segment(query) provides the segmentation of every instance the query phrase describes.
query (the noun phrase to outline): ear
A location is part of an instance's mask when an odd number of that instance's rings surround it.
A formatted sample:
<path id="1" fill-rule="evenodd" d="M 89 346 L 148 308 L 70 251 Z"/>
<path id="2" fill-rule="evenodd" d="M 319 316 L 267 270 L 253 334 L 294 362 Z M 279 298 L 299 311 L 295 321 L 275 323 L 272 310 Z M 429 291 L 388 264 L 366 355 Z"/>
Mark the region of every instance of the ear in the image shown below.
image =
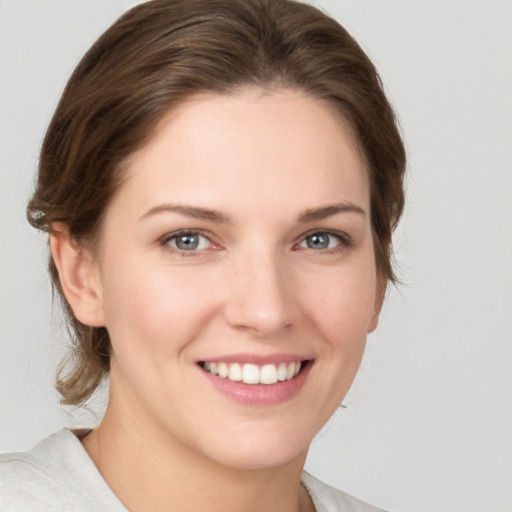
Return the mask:
<path id="1" fill-rule="evenodd" d="M 102 308 L 101 289 L 98 270 L 91 253 L 79 247 L 71 237 L 68 228 L 62 223 L 53 223 L 50 237 L 50 247 L 52 256 L 58 271 L 60 283 L 64 294 L 78 320 L 85 325 L 96 327 L 104 326 L 104 317 Z"/>
<path id="2" fill-rule="evenodd" d="M 383 303 L 387 286 L 387 279 L 382 276 L 378 276 L 377 281 L 376 292 L 375 297 L 374 310 L 373 315 L 368 326 L 367 332 L 370 333 L 374 331 L 377 327 L 380 313 L 382 308 Z"/>

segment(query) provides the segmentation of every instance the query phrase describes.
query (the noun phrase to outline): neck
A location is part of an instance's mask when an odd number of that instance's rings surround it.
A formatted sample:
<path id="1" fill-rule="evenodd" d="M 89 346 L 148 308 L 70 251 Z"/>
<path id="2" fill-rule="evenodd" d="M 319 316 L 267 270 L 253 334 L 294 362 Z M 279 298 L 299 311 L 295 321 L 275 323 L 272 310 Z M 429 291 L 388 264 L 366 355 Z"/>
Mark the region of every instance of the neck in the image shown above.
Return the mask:
<path id="1" fill-rule="evenodd" d="M 243 468 L 226 466 L 199 454 L 170 436 L 168 432 L 156 428 L 147 421 L 144 414 L 128 415 L 116 406 L 111 393 L 111 400 L 101 424 L 82 440 L 84 447 L 115 494 L 131 512 L 146 510 L 158 511 L 171 510 L 194 511 L 199 510 L 249 512 L 261 511 L 298 512 L 314 510 L 311 498 L 299 482 L 307 452 L 282 466 L 267 468 Z"/>

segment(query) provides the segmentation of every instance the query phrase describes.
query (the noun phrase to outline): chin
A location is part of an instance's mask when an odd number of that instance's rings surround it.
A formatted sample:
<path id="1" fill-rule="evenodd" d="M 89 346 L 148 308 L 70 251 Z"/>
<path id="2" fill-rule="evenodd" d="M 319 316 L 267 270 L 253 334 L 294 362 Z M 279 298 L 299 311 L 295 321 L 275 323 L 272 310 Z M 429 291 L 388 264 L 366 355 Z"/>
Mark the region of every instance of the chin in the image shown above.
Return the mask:
<path id="1" fill-rule="evenodd" d="M 255 425 L 252 432 L 243 434 L 239 432 L 238 435 L 228 435 L 222 440 L 218 438 L 208 440 L 208 447 L 204 447 L 209 453 L 211 459 L 224 466 L 241 470 L 262 470 L 280 467 L 298 461 L 302 465 L 305 460 L 310 444 L 315 432 L 295 431 L 289 428 L 285 429 L 269 429 L 268 427 Z"/>

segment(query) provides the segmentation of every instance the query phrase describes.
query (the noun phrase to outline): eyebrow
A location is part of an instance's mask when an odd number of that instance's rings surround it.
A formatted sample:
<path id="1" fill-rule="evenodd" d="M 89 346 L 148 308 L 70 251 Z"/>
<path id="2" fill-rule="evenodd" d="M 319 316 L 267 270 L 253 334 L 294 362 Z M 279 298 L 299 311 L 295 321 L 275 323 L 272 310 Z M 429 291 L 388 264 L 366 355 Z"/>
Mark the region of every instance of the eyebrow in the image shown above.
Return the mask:
<path id="1" fill-rule="evenodd" d="M 358 206 L 348 203 L 344 203 L 340 204 L 336 204 L 304 211 L 299 217 L 299 222 L 304 223 L 308 223 L 326 219 L 340 213 L 354 213 L 366 216 L 366 212 Z"/>
<path id="2" fill-rule="evenodd" d="M 197 219 L 207 220 L 218 224 L 231 222 L 230 221 L 229 217 L 215 210 L 208 209 L 183 205 L 161 204 L 152 208 L 140 217 L 139 221 L 151 216 L 163 213 L 177 213 L 181 215 Z"/>
<path id="3" fill-rule="evenodd" d="M 232 222 L 229 217 L 216 210 L 204 208 L 181 205 L 176 205 L 165 203 L 152 208 L 142 215 L 139 220 L 145 219 L 148 217 L 164 213 L 175 213 L 192 218 L 210 221 L 219 224 Z M 358 206 L 348 203 L 329 205 L 323 207 L 306 210 L 298 216 L 299 222 L 304 224 L 326 219 L 335 215 L 342 213 L 354 213 L 366 216 L 366 212 Z"/>

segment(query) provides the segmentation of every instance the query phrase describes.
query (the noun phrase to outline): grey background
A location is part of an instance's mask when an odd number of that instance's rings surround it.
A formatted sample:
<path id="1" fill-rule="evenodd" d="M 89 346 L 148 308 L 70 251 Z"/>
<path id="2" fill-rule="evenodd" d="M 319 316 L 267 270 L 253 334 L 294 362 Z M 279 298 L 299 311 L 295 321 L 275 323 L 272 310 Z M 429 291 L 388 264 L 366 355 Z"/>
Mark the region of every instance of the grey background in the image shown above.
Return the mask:
<path id="1" fill-rule="evenodd" d="M 370 338 L 362 369 L 346 401 L 348 408 L 338 412 L 313 444 L 306 468 L 324 480 L 381 507 L 396 511 L 510 511 L 512 507 L 512 100 L 512 2 L 508 0 L 448 0 L 440 1 L 400 0 L 323 0 L 316 3 L 336 17 L 361 43 L 375 61 L 401 119 L 409 155 L 408 202 L 405 217 L 395 237 L 398 272 L 405 284 L 389 293 L 378 330 Z M 45 270 L 46 240 L 27 225 L 23 214 L 31 189 L 41 140 L 66 79 L 83 52 L 118 15 L 137 2 L 122 0 L 0 0 L 0 451 L 26 450 L 48 433 L 66 426 L 91 425 L 98 421 L 92 413 L 63 411 L 52 387 L 55 368 L 66 342 L 57 307 L 53 308 Z M 101 412 L 103 397 L 95 398 L 91 409 Z"/>

